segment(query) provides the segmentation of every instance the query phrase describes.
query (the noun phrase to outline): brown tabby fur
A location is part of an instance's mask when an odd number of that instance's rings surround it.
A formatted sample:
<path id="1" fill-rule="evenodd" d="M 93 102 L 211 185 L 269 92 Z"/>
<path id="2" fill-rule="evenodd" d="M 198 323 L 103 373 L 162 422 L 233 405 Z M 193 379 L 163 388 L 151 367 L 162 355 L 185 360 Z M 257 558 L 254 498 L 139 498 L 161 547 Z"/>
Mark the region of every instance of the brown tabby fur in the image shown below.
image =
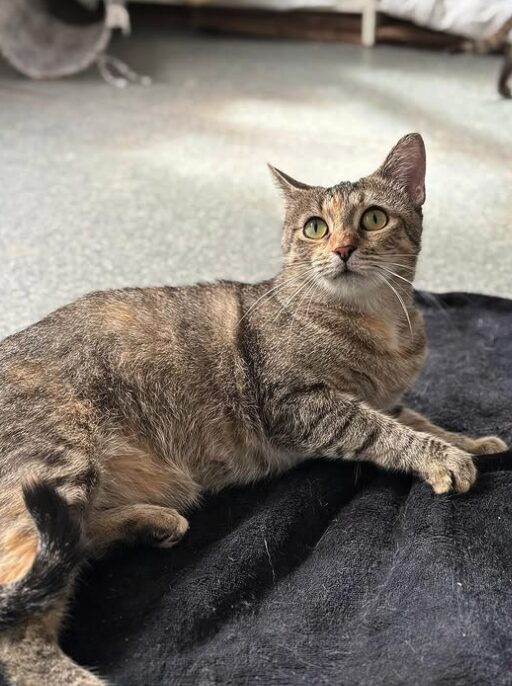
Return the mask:
<path id="1" fill-rule="evenodd" d="M 470 453 L 491 453 L 506 447 L 499 438 L 473 439 L 447 432 L 399 405 L 402 394 L 412 386 L 423 364 L 426 346 L 422 317 L 415 307 L 411 285 L 421 242 L 425 162 L 423 141 L 417 133 L 400 140 L 378 171 L 356 183 L 345 182 L 330 188 L 304 185 L 273 169 L 287 202 L 283 236 L 284 265 L 276 278 L 254 285 L 228 282 L 184 288 L 129 289 L 90 294 L 4 341 L 0 348 L 0 579 L 0 664 L 12 683 L 23 686 L 45 683 L 90 686 L 104 682 L 64 657 L 57 644 L 58 630 L 78 565 L 62 562 L 74 547 L 85 546 L 84 555 L 101 554 L 113 541 L 148 542 L 169 547 L 178 541 L 189 526 L 182 513 L 200 502 L 201 494 L 233 484 L 248 484 L 266 475 L 286 470 L 314 455 L 330 459 L 368 460 L 387 468 L 414 473 L 428 482 L 437 493 L 469 490 L 476 476 Z M 372 205 L 386 209 L 390 223 L 378 232 L 361 229 L 361 214 Z M 301 231 L 309 218 L 320 216 L 328 223 L 329 234 L 320 240 L 307 239 Z M 46 531 L 57 517 L 70 519 L 59 535 L 76 530 L 75 540 L 59 546 Z M 350 243 L 356 250 L 345 264 L 335 250 Z M 38 583 L 52 588 L 42 599 L 33 589 Z M 45 496 L 53 514 L 36 500 Z"/>

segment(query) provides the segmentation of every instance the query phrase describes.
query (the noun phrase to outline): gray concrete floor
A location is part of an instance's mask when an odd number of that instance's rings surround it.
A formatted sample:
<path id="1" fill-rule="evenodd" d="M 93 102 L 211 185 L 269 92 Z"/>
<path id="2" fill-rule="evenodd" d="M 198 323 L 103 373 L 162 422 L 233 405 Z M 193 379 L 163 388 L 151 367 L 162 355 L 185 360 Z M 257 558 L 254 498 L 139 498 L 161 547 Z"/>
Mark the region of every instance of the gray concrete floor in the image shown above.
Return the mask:
<path id="1" fill-rule="evenodd" d="M 14 331 L 88 290 L 138 284 L 184 283 L 221 277 L 256 281 L 273 273 L 279 264 L 280 202 L 266 170 L 267 160 L 306 182 L 330 185 L 342 179 L 353 179 L 376 168 L 392 144 L 407 131 L 422 131 L 428 148 L 428 188 L 424 248 L 417 286 L 437 291 L 468 290 L 512 296 L 512 103 L 499 100 L 494 89 L 499 59 L 456 56 L 383 46 L 370 50 L 348 45 L 269 41 L 170 33 L 167 29 L 136 28 L 133 38 L 112 48 L 135 68 L 154 77 L 154 86 L 119 91 L 104 84 L 94 71 L 74 79 L 43 83 L 27 82 L 0 63 L 0 293 L 0 336 Z"/>

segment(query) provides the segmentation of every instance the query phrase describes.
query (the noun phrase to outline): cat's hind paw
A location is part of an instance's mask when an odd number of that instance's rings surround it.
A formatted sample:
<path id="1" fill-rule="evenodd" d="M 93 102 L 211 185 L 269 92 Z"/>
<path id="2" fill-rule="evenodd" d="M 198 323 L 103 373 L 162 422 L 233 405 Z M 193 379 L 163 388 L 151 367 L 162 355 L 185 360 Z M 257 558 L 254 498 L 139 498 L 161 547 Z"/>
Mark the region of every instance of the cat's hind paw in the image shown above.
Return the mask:
<path id="1" fill-rule="evenodd" d="M 167 525 L 163 523 L 153 527 L 149 530 L 148 535 L 147 543 L 162 548 L 168 548 L 172 547 L 178 543 L 187 531 L 189 527 L 188 521 L 183 516 L 176 514 Z"/>
<path id="2" fill-rule="evenodd" d="M 470 451 L 477 455 L 495 454 L 506 451 L 508 448 L 507 444 L 500 438 L 496 436 L 488 436 L 485 437 L 474 439 L 474 448 Z"/>
<path id="3" fill-rule="evenodd" d="M 146 505 L 139 508 L 141 509 L 134 527 L 131 538 L 135 543 L 166 548 L 172 547 L 177 544 L 188 530 L 189 524 L 186 518 L 181 515 L 173 508 L 167 508 L 160 506 Z"/>

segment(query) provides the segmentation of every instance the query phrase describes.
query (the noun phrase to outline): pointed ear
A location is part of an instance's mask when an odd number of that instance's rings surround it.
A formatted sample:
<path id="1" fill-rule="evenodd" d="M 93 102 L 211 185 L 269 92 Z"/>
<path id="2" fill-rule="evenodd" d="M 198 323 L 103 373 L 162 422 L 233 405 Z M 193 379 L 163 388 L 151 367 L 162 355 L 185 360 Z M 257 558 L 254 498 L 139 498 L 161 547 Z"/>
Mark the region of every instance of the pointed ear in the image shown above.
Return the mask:
<path id="1" fill-rule="evenodd" d="M 274 167 L 268 163 L 268 166 L 273 176 L 277 186 L 282 192 L 286 198 L 290 198 L 294 196 L 299 192 L 311 188 L 311 186 L 298 181 Z"/>
<path id="2" fill-rule="evenodd" d="M 420 134 L 412 133 L 402 137 L 391 151 L 383 164 L 379 169 L 377 174 L 398 183 L 409 195 L 417 207 L 421 206 L 425 200 L 425 186 L 426 158 L 424 142 Z"/>

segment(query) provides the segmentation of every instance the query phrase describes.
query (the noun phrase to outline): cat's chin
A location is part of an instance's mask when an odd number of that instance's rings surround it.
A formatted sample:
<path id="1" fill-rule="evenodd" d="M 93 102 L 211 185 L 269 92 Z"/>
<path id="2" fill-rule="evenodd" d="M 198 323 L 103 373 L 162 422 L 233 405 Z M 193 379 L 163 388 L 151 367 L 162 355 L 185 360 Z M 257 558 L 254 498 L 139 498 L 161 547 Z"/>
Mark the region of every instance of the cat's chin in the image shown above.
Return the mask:
<path id="1" fill-rule="evenodd" d="M 330 297 L 333 301 L 344 302 L 353 306 L 362 307 L 366 309 L 372 301 L 372 296 L 374 297 L 379 288 L 379 284 L 364 274 L 351 270 L 340 273 L 333 276 L 322 276 L 320 280 L 321 287 Z"/>

